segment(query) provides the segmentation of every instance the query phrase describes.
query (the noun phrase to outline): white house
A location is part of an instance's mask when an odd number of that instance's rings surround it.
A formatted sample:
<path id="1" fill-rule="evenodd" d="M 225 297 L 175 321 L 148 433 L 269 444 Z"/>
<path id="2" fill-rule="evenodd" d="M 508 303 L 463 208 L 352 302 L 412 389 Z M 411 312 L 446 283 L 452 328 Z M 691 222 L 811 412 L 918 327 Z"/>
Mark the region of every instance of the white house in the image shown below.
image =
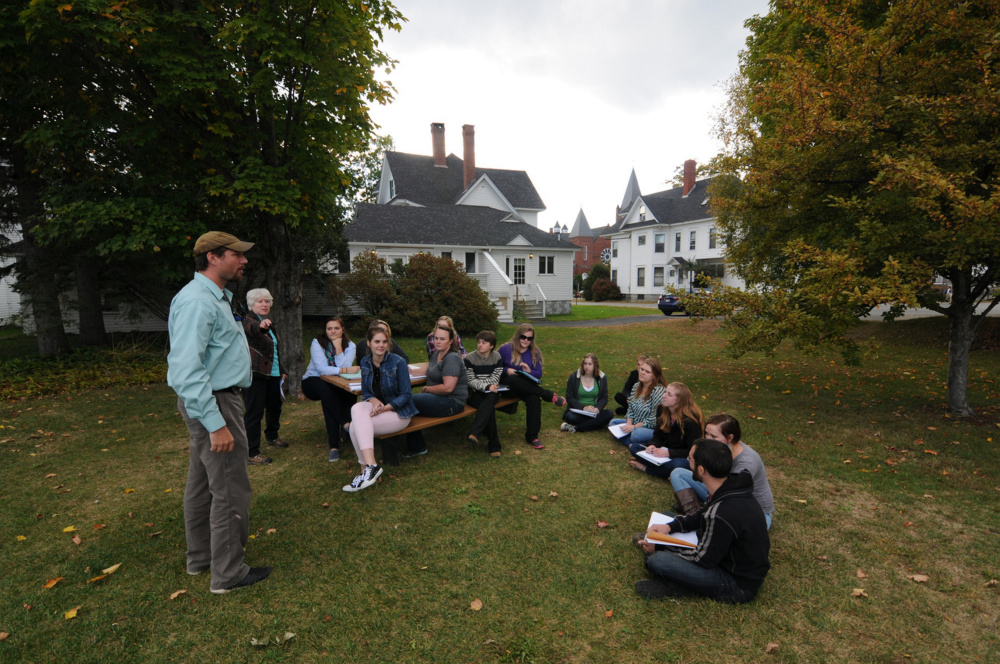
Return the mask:
<path id="1" fill-rule="evenodd" d="M 379 194 L 376 204 L 359 204 L 353 218 L 343 230 L 352 259 L 361 252 L 374 251 L 390 262 L 406 263 L 414 253 L 430 253 L 449 257 L 462 263 L 468 273 L 476 279 L 498 307 L 501 321 L 511 322 L 515 301 L 524 307 L 529 318 L 571 311 L 573 255 L 577 249 L 564 234 L 550 233 L 537 229 L 537 215 L 546 208 L 526 172 L 475 167 L 474 126 L 463 126 L 464 160 L 452 154 L 445 156 L 443 123 L 431 124 L 433 156 L 386 152 L 383 158 Z"/>
<path id="2" fill-rule="evenodd" d="M 684 166 L 684 186 L 645 195 L 641 193 L 633 169 L 615 223 L 605 235 L 611 242 L 611 279 L 618 284 L 626 298 L 632 300 L 655 300 L 667 287 L 690 288 L 696 270 L 722 277 L 727 285 L 742 286 L 742 281 L 726 269 L 724 255 L 724 248 L 715 226 L 715 219 L 711 212 L 708 191 L 712 178 L 695 179 L 695 162 L 689 159 Z"/>

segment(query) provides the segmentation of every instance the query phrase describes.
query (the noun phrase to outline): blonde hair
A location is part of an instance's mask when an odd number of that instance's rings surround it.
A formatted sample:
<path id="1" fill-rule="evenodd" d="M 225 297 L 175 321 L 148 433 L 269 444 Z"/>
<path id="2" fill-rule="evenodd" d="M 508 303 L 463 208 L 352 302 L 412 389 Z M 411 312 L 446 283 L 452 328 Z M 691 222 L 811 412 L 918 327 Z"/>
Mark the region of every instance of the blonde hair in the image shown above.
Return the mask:
<path id="1" fill-rule="evenodd" d="M 520 361 L 519 337 L 523 334 L 529 331 L 536 332 L 531 323 L 522 323 L 517 329 L 509 342 L 512 349 L 512 359 L 515 354 Z M 534 335 L 532 335 L 530 348 L 532 359 L 532 363 L 536 365 L 542 363 L 542 353 L 535 343 Z"/>

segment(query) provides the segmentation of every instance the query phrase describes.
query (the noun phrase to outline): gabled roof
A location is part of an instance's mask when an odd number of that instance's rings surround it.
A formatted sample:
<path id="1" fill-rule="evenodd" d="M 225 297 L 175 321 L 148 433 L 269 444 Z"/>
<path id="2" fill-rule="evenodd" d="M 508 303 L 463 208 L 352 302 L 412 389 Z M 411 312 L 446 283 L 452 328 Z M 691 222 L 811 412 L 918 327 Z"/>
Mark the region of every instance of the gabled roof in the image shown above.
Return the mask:
<path id="1" fill-rule="evenodd" d="M 422 205 L 454 205 L 464 192 L 463 185 L 463 160 L 452 153 L 446 157 L 446 167 L 436 167 L 432 156 L 427 156 L 387 151 L 385 157 L 395 184 L 396 198 L 409 200 Z M 485 174 L 512 206 L 519 209 L 544 210 L 545 205 L 526 172 L 501 169 L 480 168 L 476 167 L 476 180 Z"/>
<path id="2" fill-rule="evenodd" d="M 434 205 L 422 207 L 383 205 L 359 203 L 352 221 L 344 227 L 343 235 L 348 241 L 381 244 L 449 245 L 499 247 L 520 243 L 517 238 L 523 238 L 530 246 L 544 248 L 574 250 L 578 248 L 566 239 L 558 239 L 556 235 L 542 231 L 515 217 L 509 212 L 481 206 Z"/>
<path id="3" fill-rule="evenodd" d="M 668 190 L 640 196 L 638 200 L 647 207 L 647 218 L 645 222 L 630 223 L 626 228 L 625 223 L 629 218 L 628 214 L 602 234 L 606 235 L 654 226 L 659 226 L 698 220 L 713 216 L 709 208 L 707 191 L 714 178 L 710 177 L 697 181 L 687 197 L 682 196 L 683 189 L 679 187 Z"/>

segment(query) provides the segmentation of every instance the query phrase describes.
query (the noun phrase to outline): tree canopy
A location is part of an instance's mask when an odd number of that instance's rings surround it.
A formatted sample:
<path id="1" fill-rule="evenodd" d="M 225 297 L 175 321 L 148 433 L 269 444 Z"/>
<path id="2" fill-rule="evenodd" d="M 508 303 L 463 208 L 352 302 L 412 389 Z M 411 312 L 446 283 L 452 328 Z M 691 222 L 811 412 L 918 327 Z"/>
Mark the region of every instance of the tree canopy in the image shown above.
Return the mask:
<path id="1" fill-rule="evenodd" d="M 747 21 L 752 32 L 729 90 L 729 102 L 719 124 L 727 148 L 715 165 L 730 177 L 718 177 L 711 202 L 728 246 L 728 257 L 749 288 L 729 295 L 727 324 L 734 332 L 733 351 L 770 350 L 789 336 L 806 349 L 828 344 L 841 348 L 849 359 L 856 359 L 858 347 L 843 335 L 862 314 L 881 304 L 891 304 L 890 318 L 908 307 L 925 306 L 950 317 L 949 409 L 971 415 L 965 392 L 971 342 L 984 312 L 999 302 L 994 292 L 1000 268 L 1000 118 L 1000 70 L 1000 2 L 984 0 L 958 4 L 923 0 L 773 1 L 770 14 Z M 937 274 L 951 282 L 950 302 L 933 284 Z M 707 312 L 713 305 L 706 296 L 701 304 Z"/>

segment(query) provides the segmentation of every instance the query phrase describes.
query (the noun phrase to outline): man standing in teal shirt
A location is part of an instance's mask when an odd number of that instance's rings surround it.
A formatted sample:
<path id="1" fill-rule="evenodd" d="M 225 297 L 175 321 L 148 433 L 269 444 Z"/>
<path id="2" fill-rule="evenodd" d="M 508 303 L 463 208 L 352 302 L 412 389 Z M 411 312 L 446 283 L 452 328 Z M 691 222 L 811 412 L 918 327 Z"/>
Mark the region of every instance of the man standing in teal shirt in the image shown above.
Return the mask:
<path id="1" fill-rule="evenodd" d="M 262 581 L 270 575 L 272 567 L 249 567 L 244 561 L 244 548 L 249 538 L 249 507 L 251 490 L 247 468 L 248 443 L 243 422 L 241 390 L 250 386 L 252 378 L 249 349 L 239 315 L 232 307 L 233 295 L 225 286 L 242 278 L 247 259 L 242 255 L 255 245 L 215 230 L 199 237 L 194 246 L 196 275 L 172 300 L 168 322 L 170 341 L 167 381 L 178 395 L 178 407 L 190 434 L 190 462 L 184 501 L 188 573 L 192 575 L 211 569 L 211 593 L 221 594 Z"/>

